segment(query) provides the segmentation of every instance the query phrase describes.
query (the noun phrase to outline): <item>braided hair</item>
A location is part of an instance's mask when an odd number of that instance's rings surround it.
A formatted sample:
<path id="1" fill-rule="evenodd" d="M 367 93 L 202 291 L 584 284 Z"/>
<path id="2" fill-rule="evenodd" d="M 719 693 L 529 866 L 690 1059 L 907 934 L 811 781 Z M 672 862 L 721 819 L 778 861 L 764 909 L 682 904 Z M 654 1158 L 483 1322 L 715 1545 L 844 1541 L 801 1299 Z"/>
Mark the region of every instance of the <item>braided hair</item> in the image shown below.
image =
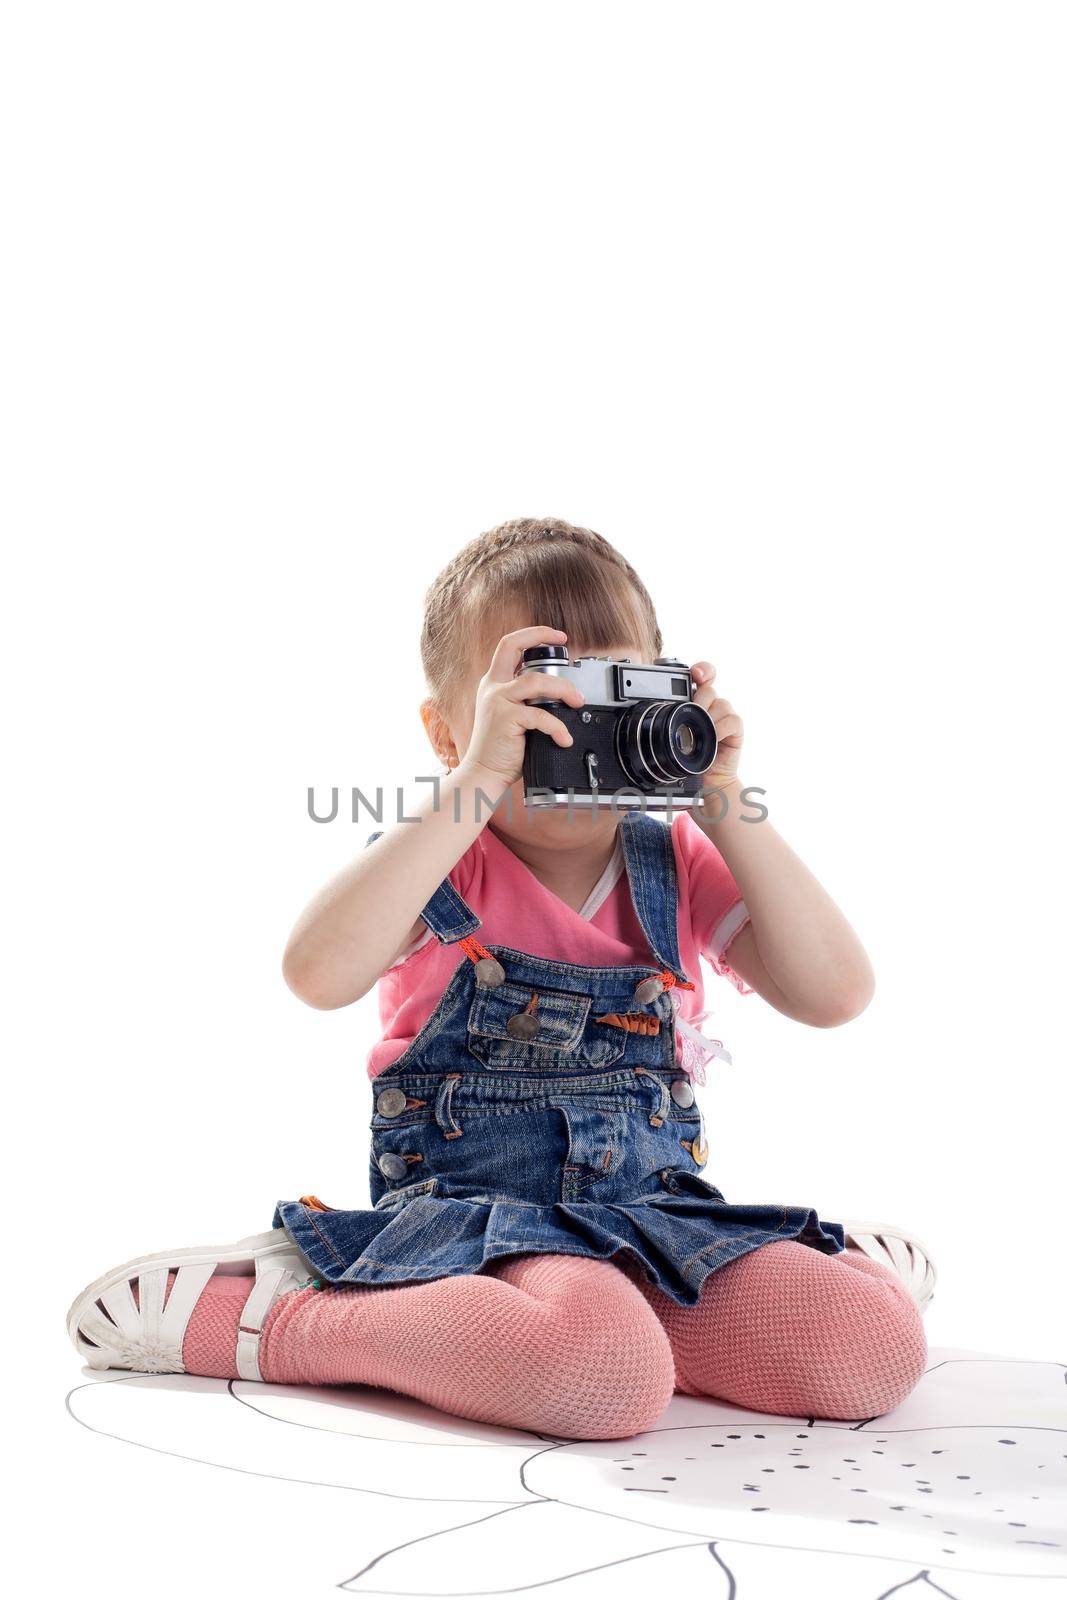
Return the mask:
<path id="1" fill-rule="evenodd" d="M 587 651 L 610 647 L 627 640 L 644 640 L 651 658 L 662 653 L 662 638 L 651 597 L 632 565 L 604 538 L 592 530 L 554 518 L 512 519 L 472 539 L 451 559 L 427 591 L 420 649 L 428 687 L 438 701 L 447 705 L 456 687 L 467 675 L 472 650 L 489 645 L 503 633 L 524 625 L 541 625 L 566 631 L 569 643 Z"/>

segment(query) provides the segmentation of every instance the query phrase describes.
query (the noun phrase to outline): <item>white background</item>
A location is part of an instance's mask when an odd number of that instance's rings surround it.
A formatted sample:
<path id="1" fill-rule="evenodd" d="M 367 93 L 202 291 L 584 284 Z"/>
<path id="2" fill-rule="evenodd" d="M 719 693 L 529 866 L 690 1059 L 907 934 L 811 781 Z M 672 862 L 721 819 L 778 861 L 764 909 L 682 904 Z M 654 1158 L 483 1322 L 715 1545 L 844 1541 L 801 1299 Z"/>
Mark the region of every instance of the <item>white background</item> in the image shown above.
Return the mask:
<path id="1" fill-rule="evenodd" d="M 334 1206 L 365 1204 L 373 997 L 337 1014 L 306 1010 L 283 986 L 279 960 L 290 925 L 310 892 L 362 844 L 370 824 L 309 822 L 306 786 L 398 784 L 433 769 L 418 720 L 420 599 L 439 567 L 470 536 L 512 515 L 559 515 L 614 540 L 653 587 L 670 653 L 710 657 L 749 727 L 744 775 L 767 789 L 773 819 L 840 901 L 872 952 L 880 987 L 868 1012 L 843 1030 L 810 1031 L 717 983 L 712 1002 L 736 1061 L 705 1092 L 713 1178 L 732 1200 L 810 1202 L 822 1215 L 903 1223 L 929 1244 L 941 1276 L 927 1322 L 930 1342 L 1062 1359 L 1061 595 L 1064 395 L 1063 10 L 1055 5 L 367 4 L 212 4 L 39 5 L 8 14 L 3 45 L 6 731 L 8 1237 L 36 1294 L 20 1306 L 19 1335 L 49 1360 L 52 1392 L 77 1375 L 62 1316 L 82 1283 L 139 1251 L 232 1238 L 270 1225 L 275 1200 L 313 1190 Z"/>

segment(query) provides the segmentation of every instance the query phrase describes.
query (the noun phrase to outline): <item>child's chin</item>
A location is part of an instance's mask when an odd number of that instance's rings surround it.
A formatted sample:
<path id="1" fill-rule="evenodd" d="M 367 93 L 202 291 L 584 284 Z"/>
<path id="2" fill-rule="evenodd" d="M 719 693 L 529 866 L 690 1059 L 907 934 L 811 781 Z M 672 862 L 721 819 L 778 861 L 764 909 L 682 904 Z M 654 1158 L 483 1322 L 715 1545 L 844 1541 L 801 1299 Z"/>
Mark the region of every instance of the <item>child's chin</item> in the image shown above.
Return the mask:
<path id="1" fill-rule="evenodd" d="M 624 813 L 615 813 L 607 803 L 597 809 L 579 807 L 529 808 L 524 805 L 521 788 L 508 817 L 502 809 L 493 819 L 493 825 L 502 836 L 524 839 L 537 844 L 567 846 L 585 838 L 609 834 L 614 830 Z"/>

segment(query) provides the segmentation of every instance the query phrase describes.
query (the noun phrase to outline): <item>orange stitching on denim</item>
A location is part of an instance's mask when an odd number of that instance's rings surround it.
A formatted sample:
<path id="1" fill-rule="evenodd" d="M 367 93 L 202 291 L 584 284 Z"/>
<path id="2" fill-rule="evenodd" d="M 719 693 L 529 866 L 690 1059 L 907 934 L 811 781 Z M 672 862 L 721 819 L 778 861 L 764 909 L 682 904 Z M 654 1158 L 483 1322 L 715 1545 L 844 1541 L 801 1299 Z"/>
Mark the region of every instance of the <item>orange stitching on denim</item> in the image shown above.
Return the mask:
<path id="1" fill-rule="evenodd" d="M 322 1244 L 340 1265 L 343 1269 L 348 1265 L 335 1248 L 332 1242 L 322 1232 L 315 1219 L 315 1213 L 305 1206 L 305 1218 L 314 1231 Z"/>
<path id="2" fill-rule="evenodd" d="M 692 1264 L 728 1246 L 742 1243 L 750 1239 L 758 1237 L 767 1230 L 752 1230 L 747 1233 L 725 1238 L 704 1246 L 683 1262 L 680 1270 L 684 1277 Z"/>

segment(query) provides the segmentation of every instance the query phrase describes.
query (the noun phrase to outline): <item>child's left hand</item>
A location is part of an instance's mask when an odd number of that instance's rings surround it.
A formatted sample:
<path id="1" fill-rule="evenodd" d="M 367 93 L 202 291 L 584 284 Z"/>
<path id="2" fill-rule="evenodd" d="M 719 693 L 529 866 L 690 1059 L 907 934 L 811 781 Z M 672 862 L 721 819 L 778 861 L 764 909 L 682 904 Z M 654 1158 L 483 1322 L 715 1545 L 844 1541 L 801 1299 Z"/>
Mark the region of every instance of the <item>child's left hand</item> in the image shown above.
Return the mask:
<path id="1" fill-rule="evenodd" d="M 699 661 L 690 668 L 696 690 L 692 700 L 708 712 L 715 726 L 718 743 L 715 760 L 704 776 L 707 786 L 722 786 L 738 781 L 738 770 L 744 734 L 742 719 L 728 700 L 716 696 L 715 684 L 716 668 L 706 661 Z"/>
<path id="2" fill-rule="evenodd" d="M 764 806 L 762 819 L 742 816 L 732 793 L 725 805 L 713 797 L 690 811 L 693 821 L 712 840 L 736 882 L 749 919 L 728 943 L 730 970 L 783 1014 L 816 1027 L 832 1027 L 857 1016 L 870 1000 L 875 985 L 870 963 L 855 933 L 827 893 L 770 824 Z M 738 770 L 744 725 L 729 701 L 716 695 L 714 666 L 703 660 L 690 667 L 694 682 L 693 701 L 710 714 L 719 742 L 714 762 L 703 776 L 703 788 L 712 794 L 740 786 Z"/>

